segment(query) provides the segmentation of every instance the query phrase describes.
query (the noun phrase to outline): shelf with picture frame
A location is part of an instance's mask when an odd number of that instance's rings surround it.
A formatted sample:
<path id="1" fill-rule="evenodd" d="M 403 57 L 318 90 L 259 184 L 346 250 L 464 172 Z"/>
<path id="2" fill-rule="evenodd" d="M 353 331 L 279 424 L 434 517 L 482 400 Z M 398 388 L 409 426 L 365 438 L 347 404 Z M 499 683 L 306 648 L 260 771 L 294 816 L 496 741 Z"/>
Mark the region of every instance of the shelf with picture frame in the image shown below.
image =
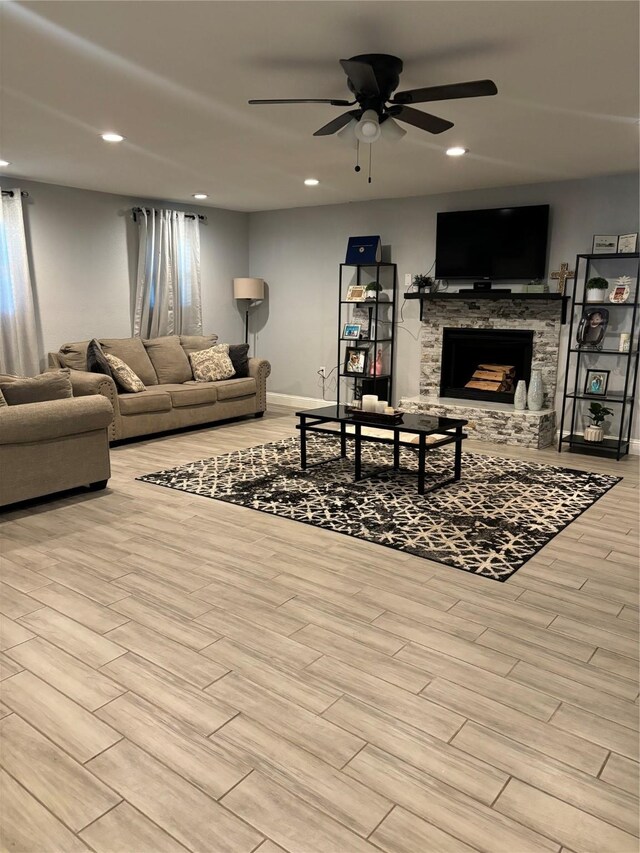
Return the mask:
<path id="1" fill-rule="evenodd" d="M 640 273 L 638 252 L 596 252 L 578 255 L 576 259 L 574 285 L 565 367 L 565 379 L 558 449 L 612 458 L 619 460 L 629 452 L 636 401 L 636 390 L 640 357 Z M 600 441 L 589 441 L 584 430 L 589 418 L 596 423 L 590 410 L 595 402 L 608 410 L 604 424 L 611 431 Z M 610 289 L 605 297 L 595 301 L 587 299 L 588 283 L 605 278 Z"/>
<path id="2" fill-rule="evenodd" d="M 347 404 L 360 399 L 365 394 L 373 393 L 392 404 L 394 392 L 393 381 L 395 350 L 395 311 L 397 292 L 397 265 L 392 263 L 383 262 L 376 264 L 339 264 L 338 328 L 337 343 L 337 404 Z M 352 353 L 352 349 L 366 352 L 365 358 L 359 353 Z"/>

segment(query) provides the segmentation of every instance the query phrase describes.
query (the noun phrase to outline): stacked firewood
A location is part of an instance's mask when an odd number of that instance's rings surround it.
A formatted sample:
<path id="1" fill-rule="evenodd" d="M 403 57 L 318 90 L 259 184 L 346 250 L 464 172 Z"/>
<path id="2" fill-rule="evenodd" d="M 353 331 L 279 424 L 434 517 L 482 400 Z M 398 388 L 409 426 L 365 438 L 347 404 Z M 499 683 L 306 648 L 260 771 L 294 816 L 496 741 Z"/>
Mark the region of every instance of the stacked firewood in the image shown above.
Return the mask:
<path id="1" fill-rule="evenodd" d="M 479 364 L 470 381 L 466 383 L 465 387 L 479 390 L 508 393 L 513 392 L 516 373 L 515 367 L 511 365 L 483 364 Z"/>

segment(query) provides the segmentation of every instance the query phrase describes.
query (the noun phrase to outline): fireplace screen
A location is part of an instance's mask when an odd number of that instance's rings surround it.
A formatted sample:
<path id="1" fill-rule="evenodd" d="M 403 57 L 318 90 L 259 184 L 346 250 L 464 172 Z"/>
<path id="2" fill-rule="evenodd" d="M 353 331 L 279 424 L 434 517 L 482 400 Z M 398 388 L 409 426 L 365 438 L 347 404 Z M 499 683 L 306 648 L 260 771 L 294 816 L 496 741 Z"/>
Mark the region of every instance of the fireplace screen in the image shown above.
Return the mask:
<path id="1" fill-rule="evenodd" d="M 444 328 L 441 368 L 440 396 L 467 399 L 478 399 L 512 403 L 517 382 L 523 378 L 528 384 L 530 378 L 533 344 L 533 331 L 463 328 Z"/>

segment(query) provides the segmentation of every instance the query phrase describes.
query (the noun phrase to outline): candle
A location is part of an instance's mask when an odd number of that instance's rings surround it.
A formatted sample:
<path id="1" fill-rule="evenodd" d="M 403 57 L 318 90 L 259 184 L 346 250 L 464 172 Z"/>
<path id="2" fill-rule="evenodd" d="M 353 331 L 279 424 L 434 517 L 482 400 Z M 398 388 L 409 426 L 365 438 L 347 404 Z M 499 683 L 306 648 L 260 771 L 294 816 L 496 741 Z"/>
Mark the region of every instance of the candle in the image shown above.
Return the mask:
<path id="1" fill-rule="evenodd" d="M 374 412 L 376 411 L 376 405 L 378 401 L 377 395 L 362 395 L 362 407 L 363 411 Z"/>
<path id="2" fill-rule="evenodd" d="M 386 409 L 388 406 L 388 401 L 380 401 L 380 399 L 377 403 L 376 408 L 377 413 L 384 413 Z"/>

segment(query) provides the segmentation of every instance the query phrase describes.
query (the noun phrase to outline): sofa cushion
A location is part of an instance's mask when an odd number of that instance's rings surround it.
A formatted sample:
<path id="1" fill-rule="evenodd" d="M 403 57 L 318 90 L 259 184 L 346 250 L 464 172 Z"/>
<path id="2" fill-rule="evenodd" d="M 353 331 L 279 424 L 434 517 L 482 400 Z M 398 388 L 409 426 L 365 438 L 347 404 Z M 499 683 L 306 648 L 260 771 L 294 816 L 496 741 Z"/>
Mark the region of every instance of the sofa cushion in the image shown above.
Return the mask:
<path id="1" fill-rule="evenodd" d="M 189 357 L 193 373 L 193 378 L 197 381 L 216 381 L 230 378 L 234 375 L 235 371 L 229 355 L 229 348 L 227 344 L 220 344 L 204 350 L 190 354 Z"/>
<path id="2" fill-rule="evenodd" d="M 212 383 L 196 382 L 192 380 L 187 384 L 166 384 L 157 388 L 161 388 L 170 395 L 173 408 L 179 408 L 213 404 L 218 400 L 217 391 L 217 383 Z"/>
<path id="3" fill-rule="evenodd" d="M 145 391 L 145 386 L 134 371 L 121 359 L 109 353 L 104 354 L 111 370 L 114 379 L 120 390 L 132 393 L 139 393 Z"/>
<path id="4" fill-rule="evenodd" d="M 63 367 L 67 367 L 71 369 L 80 370 L 87 370 L 87 350 L 89 341 L 84 341 L 80 342 L 68 343 L 63 344 L 58 353 L 58 356 Z"/>
<path id="5" fill-rule="evenodd" d="M 249 376 L 248 354 L 249 344 L 237 344 L 235 345 L 229 345 L 229 356 L 235 369 L 235 378 L 243 378 Z"/>
<path id="6" fill-rule="evenodd" d="M 216 334 L 203 336 L 201 335 L 192 335 L 188 336 L 184 335 L 180 335 L 180 343 L 187 356 L 194 352 L 197 352 L 211 347 L 215 345 L 219 337 Z"/>
<path id="7" fill-rule="evenodd" d="M 179 336 L 175 335 L 145 340 L 143 342 L 146 351 L 153 365 L 159 384 L 176 383 L 182 383 L 192 379 L 192 372 L 188 357 L 181 345 Z"/>
<path id="8" fill-rule="evenodd" d="M 142 342 L 142 338 L 127 338 L 125 339 L 99 339 L 99 343 L 105 353 L 113 355 L 120 359 L 132 369 L 145 386 L 157 385 L 158 381 L 152 364 Z"/>
<path id="9" fill-rule="evenodd" d="M 155 387 L 154 388 L 131 394 L 127 393 L 118 395 L 118 399 L 120 411 L 123 416 L 156 412 L 166 412 L 171 410 L 171 397 L 167 392 Z"/>
<path id="10" fill-rule="evenodd" d="M 93 339 L 89 344 L 87 348 L 86 361 L 86 369 L 90 372 L 105 375 L 113 378 L 111 368 L 105 354 L 97 340 Z"/>
<path id="11" fill-rule="evenodd" d="M 35 403 L 73 397 L 69 368 L 62 368 L 33 377 L 26 377 L 7 375 L 0 376 L 0 390 L 9 406 Z"/>
<path id="12" fill-rule="evenodd" d="M 252 377 L 235 378 L 219 381 L 215 383 L 218 399 L 220 401 L 233 399 L 246 396 L 255 395 L 257 391 L 256 380 Z"/>

